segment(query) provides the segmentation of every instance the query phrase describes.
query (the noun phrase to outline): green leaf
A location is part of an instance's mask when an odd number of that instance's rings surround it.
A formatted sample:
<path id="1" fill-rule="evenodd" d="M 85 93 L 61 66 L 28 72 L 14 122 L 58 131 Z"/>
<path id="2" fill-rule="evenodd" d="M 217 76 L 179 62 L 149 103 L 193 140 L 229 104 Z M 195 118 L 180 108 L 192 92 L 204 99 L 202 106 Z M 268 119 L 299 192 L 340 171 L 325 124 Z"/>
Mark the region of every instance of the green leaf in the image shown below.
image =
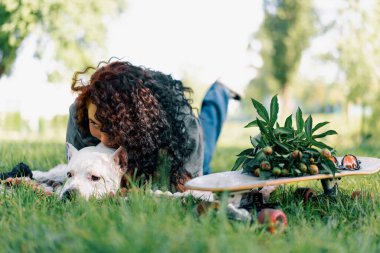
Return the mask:
<path id="1" fill-rule="evenodd" d="M 301 141 L 302 137 L 303 138 L 305 134 L 306 133 L 302 132 L 300 133 L 299 133 L 295 136 L 294 137 L 287 140 L 287 142 L 292 142 L 298 139 L 300 139 L 297 141 Z"/>
<path id="2" fill-rule="evenodd" d="M 258 119 L 257 118 L 257 123 L 261 133 L 261 135 L 266 136 L 268 135 L 268 132 L 264 125 L 264 122 Z"/>
<path id="3" fill-rule="evenodd" d="M 262 171 L 261 169 L 260 174 L 260 179 L 266 180 L 267 179 L 271 178 L 272 174 L 272 172 L 270 171 Z"/>
<path id="4" fill-rule="evenodd" d="M 257 127 L 257 120 L 253 120 L 255 121 L 252 121 L 245 126 L 244 127 L 244 128 Z"/>
<path id="5" fill-rule="evenodd" d="M 235 163 L 231 170 L 233 170 L 233 171 L 238 169 L 241 165 L 247 158 L 245 157 L 239 157 L 235 162 Z"/>
<path id="6" fill-rule="evenodd" d="M 254 147 L 258 146 L 259 142 L 259 138 L 250 136 L 250 140 L 253 147 Z"/>
<path id="7" fill-rule="evenodd" d="M 325 136 L 337 134 L 338 133 L 334 130 L 329 130 L 324 133 L 316 135 L 313 135 L 314 140 L 315 139 L 320 138 L 326 137 Z"/>
<path id="8" fill-rule="evenodd" d="M 302 115 L 302 112 L 300 108 L 298 107 L 296 114 L 296 118 L 297 132 L 301 132 L 303 131 L 304 123 Z"/>
<path id="9" fill-rule="evenodd" d="M 258 146 L 262 148 L 263 148 L 268 145 L 267 144 L 267 143 L 263 138 L 259 138 L 261 139 L 258 139 Z"/>
<path id="10" fill-rule="evenodd" d="M 303 174 L 299 169 L 295 169 L 292 171 L 291 172 L 294 177 L 298 177 L 303 175 Z"/>
<path id="11" fill-rule="evenodd" d="M 304 152 L 308 153 L 314 157 L 315 157 L 319 156 L 320 152 L 316 149 L 314 148 L 305 148 Z"/>
<path id="12" fill-rule="evenodd" d="M 324 174 L 333 174 L 333 172 L 326 164 L 322 163 L 319 165 L 321 166 L 323 170 L 324 171 L 320 170 L 322 171 L 319 171 L 319 173 Z M 324 173 L 325 170 L 327 173 Z"/>
<path id="13" fill-rule="evenodd" d="M 284 134 L 289 135 L 293 134 L 293 130 L 290 128 L 284 127 L 281 127 L 274 129 L 273 133 L 276 134 Z"/>
<path id="14" fill-rule="evenodd" d="M 250 159 L 246 159 L 243 163 L 242 168 L 243 166 L 244 171 L 250 171 L 253 169 L 251 168 L 258 167 L 259 165 L 259 163 L 255 160 L 257 159 L 248 158 Z"/>
<path id="15" fill-rule="evenodd" d="M 269 121 L 269 116 L 267 111 L 263 105 L 259 102 L 256 100 L 252 98 L 251 99 L 253 104 L 259 116 L 261 116 L 262 119 L 268 124 L 270 120 Z"/>
<path id="16" fill-rule="evenodd" d="M 309 140 L 313 139 L 312 138 L 312 118 L 310 114 L 309 117 L 306 119 L 305 124 L 305 128 L 306 138 Z"/>
<path id="17" fill-rule="evenodd" d="M 337 169 L 335 165 L 332 161 L 328 160 L 326 160 L 321 162 L 321 165 L 324 170 L 326 170 L 333 175 L 334 178 L 335 176 L 335 172 L 336 174 Z"/>
<path id="18" fill-rule="evenodd" d="M 242 152 L 237 155 L 237 156 L 241 156 L 252 155 L 254 150 L 254 148 L 248 148 L 250 149 L 246 149 L 242 151 Z"/>
<path id="19" fill-rule="evenodd" d="M 276 145 L 277 145 L 283 149 L 287 152 L 290 152 L 290 149 L 284 144 L 276 140 L 274 141 Z"/>
<path id="20" fill-rule="evenodd" d="M 325 162 L 324 160 L 324 163 L 328 163 L 327 164 L 333 172 L 333 173 L 337 172 L 337 168 L 338 169 L 335 164 L 335 163 L 330 160 L 326 160 Z"/>
<path id="21" fill-rule="evenodd" d="M 285 127 L 292 128 L 292 117 L 293 115 L 292 114 L 286 118 L 285 125 L 284 124 Z"/>
<path id="22" fill-rule="evenodd" d="M 279 109 L 279 107 L 277 95 L 276 95 L 272 97 L 270 107 L 270 126 L 274 126 L 276 121 L 277 121 Z"/>
<path id="23" fill-rule="evenodd" d="M 278 154 L 281 158 L 282 160 L 282 158 L 285 159 L 286 162 L 289 158 L 291 154 L 284 154 L 282 155 Z"/>
<path id="24" fill-rule="evenodd" d="M 326 148 L 330 150 L 333 148 L 321 142 L 316 141 L 312 139 L 311 142 L 311 144 L 321 149 Z"/>
<path id="25" fill-rule="evenodd" d="M 326 121 L 327 122 L 322 122 L 317 124 L 312 130 L 312 134 L 313 133 L 322 127 L 330 123 Z"/>
<path id="26" fill-rule="evenodd" d="M 255 158 L 257 163 L 259 163 L 264 160 L 268 159 L 267 158 L 263 151 L 261 150 L 258 152 L 257 153 Z"/>

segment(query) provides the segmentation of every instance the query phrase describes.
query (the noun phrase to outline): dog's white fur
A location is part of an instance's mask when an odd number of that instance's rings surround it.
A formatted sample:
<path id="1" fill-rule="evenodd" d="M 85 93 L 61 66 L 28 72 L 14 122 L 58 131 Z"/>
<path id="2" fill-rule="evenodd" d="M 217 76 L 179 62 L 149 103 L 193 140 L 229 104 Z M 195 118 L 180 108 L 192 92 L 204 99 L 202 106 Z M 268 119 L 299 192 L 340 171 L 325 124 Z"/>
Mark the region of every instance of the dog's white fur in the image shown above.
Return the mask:
<path id="1" fill-rule="evenodd" d="M 86 199 L 92 197 L 99 198 L 116 193 L 120 186 L 121 180 L 127 169 L 123 168 L 119 165 L 121 152 L 125 152 L 121 147 L 117 150 L 109 148 L 100 143 L 96 146 L 86 147 L 78 151 L 73 145 L 67 143 L 68 163 L 67 165 L 59 165 L 46 172 L 38 171 L 33 171 L 33 178 L 39 183 L 43 184 L 55 182 L 56 183 L 63 183 L 63 187 L 59 188 L 56 192 L 60 199 L 66 198 L 70 198 L 74 195 L 79 195 Z"/>

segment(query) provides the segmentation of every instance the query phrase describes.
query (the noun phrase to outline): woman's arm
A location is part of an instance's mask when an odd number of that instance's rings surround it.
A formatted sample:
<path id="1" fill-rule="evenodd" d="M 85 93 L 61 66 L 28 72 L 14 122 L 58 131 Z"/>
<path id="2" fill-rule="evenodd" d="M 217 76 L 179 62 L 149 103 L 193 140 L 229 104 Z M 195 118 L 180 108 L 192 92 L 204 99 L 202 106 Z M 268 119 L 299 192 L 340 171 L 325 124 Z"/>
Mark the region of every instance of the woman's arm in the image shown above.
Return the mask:
<path id="1" fill-rule="evenodd" d="M 199 119 L 194 116 L 193 114 L 189 114 L 185 119 L 185 124 L 188 131 L 189 137 L 189 147 L 192 151 L 188 159 L 184 163 L 184 168 L 194 177 L 203 175 L 203 168 L 204 152 L 203 131 L 201 127 Z"/>
<path id="2" fill-rule="evenodd" d="M 79 150 L 85 147 L 89 146 L 93 146 L 97 145 L 100 141 L 90 135 L 86 135 L 82 133 L 79 127 L 76 122 L 75 118 L 76 110 L 75 103 L 73 103 L 70 107 L 69 111 L 69 115 L 66 134 L 66 142 L 72 144 L 75 148 Z M 67 154 L 67 149 L 66 151 L 66 156 Z"/>

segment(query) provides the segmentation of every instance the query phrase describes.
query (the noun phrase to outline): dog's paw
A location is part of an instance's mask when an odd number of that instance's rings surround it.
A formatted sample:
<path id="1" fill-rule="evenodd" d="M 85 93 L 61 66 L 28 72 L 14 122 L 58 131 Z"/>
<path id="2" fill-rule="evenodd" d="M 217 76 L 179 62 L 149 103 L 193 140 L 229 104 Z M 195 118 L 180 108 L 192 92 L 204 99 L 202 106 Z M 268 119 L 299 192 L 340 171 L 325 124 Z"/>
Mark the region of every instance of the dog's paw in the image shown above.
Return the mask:
<path id="1" fill-rule="evenodd" d="M 44 183 L 48 181 L 48 177 L 47 176 L 48 172 L 36 171 L 32 171 L 33 175 L 33 178 L 36 182 L 40 183 Z"/>

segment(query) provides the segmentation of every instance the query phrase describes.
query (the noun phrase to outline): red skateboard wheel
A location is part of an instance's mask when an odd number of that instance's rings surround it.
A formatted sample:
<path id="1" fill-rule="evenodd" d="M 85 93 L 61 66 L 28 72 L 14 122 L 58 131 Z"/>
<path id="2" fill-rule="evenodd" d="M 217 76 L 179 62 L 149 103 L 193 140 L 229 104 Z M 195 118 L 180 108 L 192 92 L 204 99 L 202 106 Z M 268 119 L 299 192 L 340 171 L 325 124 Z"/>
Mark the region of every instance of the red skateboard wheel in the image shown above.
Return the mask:
<path id="1" fill-rule="evenodd" d="M 306 204 L 311 198 L 316 196 L 316 192 L 311 188 L 298 188 L 294 193 L 295 197 L 300 198 L 302 198 L 304 203 Z"/>
<path id="2" fill-rule="evenodd" d="M 258 222 L 261 224 L 265 225 L 267 229 L 270 233 L 280 233 L 284 231 L 287 225 L 287 220 L 286 216 L 284 212 L 280 210 L 267 208 L 268 209 L 262 209 L 260 213 L 258 215 Z"/>

